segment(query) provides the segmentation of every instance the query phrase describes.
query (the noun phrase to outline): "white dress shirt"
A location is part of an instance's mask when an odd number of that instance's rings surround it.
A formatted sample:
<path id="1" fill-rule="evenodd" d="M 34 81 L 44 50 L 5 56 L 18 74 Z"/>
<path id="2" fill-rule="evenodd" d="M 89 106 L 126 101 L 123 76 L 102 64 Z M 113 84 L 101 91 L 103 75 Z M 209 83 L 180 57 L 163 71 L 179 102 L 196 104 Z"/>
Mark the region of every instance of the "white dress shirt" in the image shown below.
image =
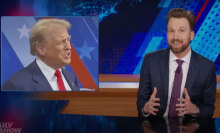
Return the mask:
<path id="1" fill-rule="evenodd" d="M 168 96 L 167 105 L 166 112 L 165 110 L 164 116 L 168 116 L 169 105 L 170 103 L 171 96 L 173 84 L 174 79 L 175 75 L 175 72 L 178 66 L 177 61 L 176 63 L 176 59 L 178 59 L 170 49 L 169 62 L 169 81 Z M 182 68 L 183 74 L 181 87 L 180 98 L 182 98 L 184 93 L 184 89 L 185 85 L 188 72 L 191 56 L 191 48 L 190 50 L 186 56 L 179 60 L 183 60 L 184 61 L 182 65 Z"/>
<path id="2" fill-rule="evenodd" d="M 54 92 L 55 91 L 59 91 L 58 85 L 57 82 L 57 77 L 53 74 L 55 73 L 55 69 L 54 69 L 51 67 L 47 65 L 42 61 L 41 61 L 39 57 L 36 57 L 36 62 L 42 72 L 46 78 L 50 85 Z M 59 69 L 61 73 L 62 78 L 64 83 L 64 85 L 67 91 L 71 91 L 71 89 L 64 76 L 61 70 L 62 69 Z"/>

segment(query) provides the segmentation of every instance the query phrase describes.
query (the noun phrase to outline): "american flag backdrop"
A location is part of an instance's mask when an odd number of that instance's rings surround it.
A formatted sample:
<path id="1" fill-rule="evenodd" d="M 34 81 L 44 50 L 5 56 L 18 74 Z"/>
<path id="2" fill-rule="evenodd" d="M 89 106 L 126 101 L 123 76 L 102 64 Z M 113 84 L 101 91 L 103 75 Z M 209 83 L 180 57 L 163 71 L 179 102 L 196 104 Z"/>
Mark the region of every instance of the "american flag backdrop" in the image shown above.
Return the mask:
<path id="1" fill-rule="evenodd" d="M 98 43 L 99 38 L 98 33 L 99 26 L 98 25 L 98 17 L 94 16 L 85 16 L 83 17 L 57 17 L 55 18 L 64 19 L 71 23 L 71 27 L 69 33 L 71 36 L 71 44 L 72 50 L 71 61 L 70 65 L 65 66 L 66 70 L 67 69 L 76 75 L 78 79 L 80 84 L 80 88 L 85 88 L 98 90 Z M 2 17 L 1 20 L 1 64 L 2 68 L 1 73 L 1 85 L 14 73 L 21 69 L 25 67 L 33 61 L 34 61 L 35 57 L 30 54 L 30 49 L 29 38 L 30 32 L 35 23 L 43 17 L 20 17 L 16 16 L 16 17 L 9 16 L 7 17 Z"/>

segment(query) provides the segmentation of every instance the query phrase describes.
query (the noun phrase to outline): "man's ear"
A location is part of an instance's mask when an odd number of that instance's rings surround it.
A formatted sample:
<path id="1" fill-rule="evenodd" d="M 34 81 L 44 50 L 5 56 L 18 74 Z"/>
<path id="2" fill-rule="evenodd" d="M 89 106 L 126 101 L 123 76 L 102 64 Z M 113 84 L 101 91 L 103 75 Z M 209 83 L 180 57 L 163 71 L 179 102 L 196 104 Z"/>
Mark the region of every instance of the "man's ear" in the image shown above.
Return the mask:
<path id="1" fill-rule="evenodd" d="M 37 53 L 41 56 L 44 56 L 46 53 L 46 49 L 44 44 L 36 44 L 36 49 Z"/>
<path id="2" fill-rule="evenodd" d="M 195 32 L 193 31 L 191 31 L 190 37 L 190 41 L 192 41 L 195 35 Z"/>

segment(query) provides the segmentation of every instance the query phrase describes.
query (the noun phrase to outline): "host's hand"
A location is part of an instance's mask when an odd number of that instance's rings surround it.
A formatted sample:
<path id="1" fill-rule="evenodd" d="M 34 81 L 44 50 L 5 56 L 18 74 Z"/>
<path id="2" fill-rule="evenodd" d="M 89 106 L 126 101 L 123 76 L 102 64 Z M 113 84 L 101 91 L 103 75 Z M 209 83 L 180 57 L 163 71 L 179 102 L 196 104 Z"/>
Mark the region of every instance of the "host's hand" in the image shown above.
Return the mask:
<path id="1" fill-rule="evenodd" d="M 176 104 L 176 110 L 179 111 L 181 112 L 177 115 L 179 116 L 184 116 L 186 114 L 196 114 L 197 110 L 196 112 L 197 108 L 196 105 L 192 103 L 189 96 L 186 88 L 184 89 L 185 99 L 183 98 L 179 98 L 178 101 L 180 101 L 180 104 Z"/>
<path id="2" fill-rule="evenodd" d="M 157 111 L 158 113 L 158 109 L 154 107 L 159 106 L 160 106 L 160 103 L 156 103 L 157 101 L 161 101 L 159 100 L 161 99 L 157 98 L 156 99 L 157 89 L 158 88 L 154 87 L 154 90 L 149 100 L 144 106 L 143 112 L 147 114 L 157 115 L 156 114 Z"/>

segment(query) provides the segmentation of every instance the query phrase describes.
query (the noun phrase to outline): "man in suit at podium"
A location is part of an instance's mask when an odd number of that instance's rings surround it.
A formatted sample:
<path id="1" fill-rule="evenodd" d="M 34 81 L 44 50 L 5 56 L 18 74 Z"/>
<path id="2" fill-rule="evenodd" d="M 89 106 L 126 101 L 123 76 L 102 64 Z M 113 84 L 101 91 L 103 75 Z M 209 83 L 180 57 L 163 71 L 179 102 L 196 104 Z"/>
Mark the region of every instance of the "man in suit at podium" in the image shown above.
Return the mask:
<path id="1" fill-rule="evenodd" d="M 68 91 L 79 90 L 76 76 L 72 73 L 67 70 L 63 67 L 71 62 L 71 51 L 70 36 L 67 30 L 71 27 L 70 23 L 65 20 L 61 19 L 41 19 L 36 23 L 32 29 L 29 40 L 30 44 L 30 50 L 32 55 L 36 56 L 36 58 L 33 62 L 23 69 L 17 72 L 8 79 L 3 85 L 2 90 L 15 90 L 36 91 Z"/>
<path id="2" fill-rule="evenodd" d="M 169 46 L 169 48 L 164 49 L 154 52 L 146 54 L 142 66 L 140 76 L 140 81 L 137 100 L 137 105 L 139 116 L 143 117 L 147 117 L 151 115 L 160 116 L 177 117 L 181 117 L 185 115 L 189 115 L 195 117 L 212 117 L 214 113 L 214 108 L 216 92 L 216 79 L 215 66 L 213 62 L 209 60 L 195 52 L 190 48 L 190 41 L 192 41 L 195 35 L 194 30 L 196 19 L 193 12 L 180 8 L 173 8 L 167 15 L 167 39 Z"/>

